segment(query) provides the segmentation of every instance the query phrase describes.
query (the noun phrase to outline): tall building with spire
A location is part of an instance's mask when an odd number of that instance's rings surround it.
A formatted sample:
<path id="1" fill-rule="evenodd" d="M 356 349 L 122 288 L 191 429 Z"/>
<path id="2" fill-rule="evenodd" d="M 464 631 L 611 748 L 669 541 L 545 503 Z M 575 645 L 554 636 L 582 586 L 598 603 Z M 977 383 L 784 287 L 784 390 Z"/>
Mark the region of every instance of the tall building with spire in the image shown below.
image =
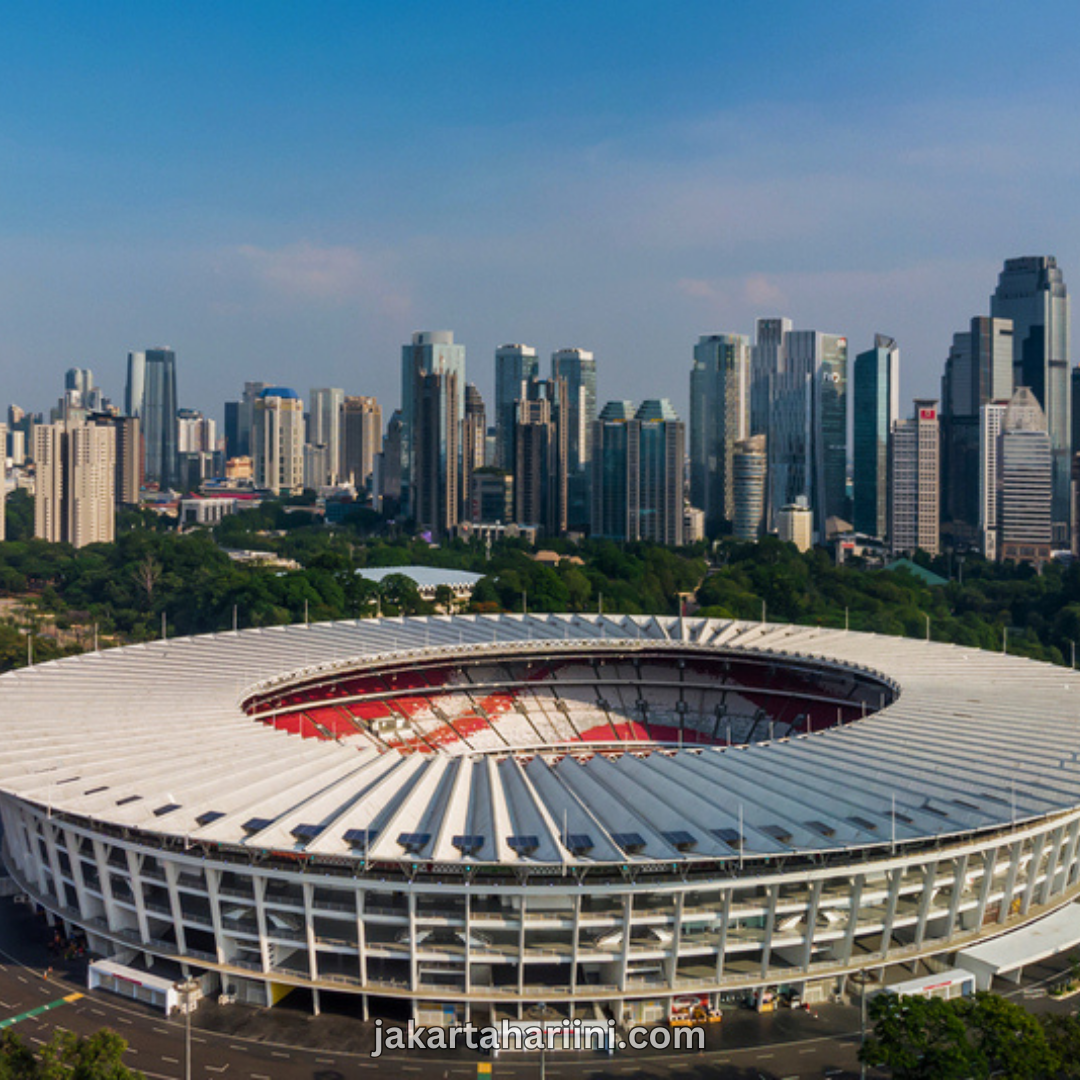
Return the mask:
<path id="1" fill-rule="evenodd" d="M 1006 260 L 995 291 L 991 298 L 991 315 L 1013 321 L 1014 385 L 1029 387 L 1044 411 L 1052 458 L 1052 524 L 1055 543 L 1067 546 L 1070 538 L 1071 424 L 1069 300 L 1062 273 L 1054 256 L 1031 256 Z"/>
<path id="2" fill-rule="evenodd" d="M 735 516 L 733 459 L 736 444 L 746 437 L 749 423 L 751 346 L 747 337 L 736 334 L 714 334 L 700 337 L 695 347 L 690 383 L 690 503 L 704 512 L 707 530 L 713 535 L 727 530 Z"/>

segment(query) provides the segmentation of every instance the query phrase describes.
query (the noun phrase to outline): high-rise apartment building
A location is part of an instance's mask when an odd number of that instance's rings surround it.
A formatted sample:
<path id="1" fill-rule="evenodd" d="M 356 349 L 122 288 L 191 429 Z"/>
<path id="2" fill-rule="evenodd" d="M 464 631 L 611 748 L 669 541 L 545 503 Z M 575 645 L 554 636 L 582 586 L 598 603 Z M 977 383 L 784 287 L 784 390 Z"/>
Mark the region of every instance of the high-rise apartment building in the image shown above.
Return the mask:
<path id="1" fill-rule="evenodd" d="M 172 349 L 156 348 L 140 352 L 129 352 L 125 413 L 140 418 L 144 450 L 144 478 L 147 483 L 156 483 L 164 489 L 178 482 L 176 359 Z"/>
<path id="2" fill-rule="evenodd" d="M 344 390 L 339 388 L 312 388 L 307 409 L 306 442 L 313 446 L 323 446 L 327 448 L 327 472 L 317 486 L 336 483 L 347 474 L 344 458 L 345 452 L 341 433 L 342 415 L 345 398 Z M 358 483 L 364 483 L 362 477 Z"/>
<path id="3" fill-rule="evenodd" d="M 846 518 L 847 396 L 847 338 L 815 331 L 790 331 L 783 336 L 782 368 L 769 376 L 771 416 L 768 437 L 770 500 L 774 514 L 784 507 L 793 504 L 800 495 L 807 498 L 814 514 L 815 529 L 822 539 L 826 534 L 826 522 L 829 517 Z"/>
<path id="4" fill-rule="evenodd" d="M 466 385 L 465 402 L 465 411 L 462 423 L 462 441 L 460 490 L 463 501 L 461 516 L 464 520 L 469 518 L 471 506 L 472 476 L 476 469 L 484 468 L 487 430 L 485 404 L 477 387 L 470 382 Z"/>
<path id="5" fill-rule="evenodd" d="M 685 427 L 667 399 L 647 400 L 636 410 L 626 401 L 608 402 L 593 426 L 593 446 L 591 506 L 592 535 L 623 541 L 645 540 L 668 545 L 681 545 L 684 541 L 683 465 L 685 454 Z"/>
<path id="6" fill-rule="evenodd" d="M 345 482 L 352 483 L 358 491 L 371 486 L 376 456 L 380 449 L 382 434 L 382 410 L 376 398 L 368 396 L 350 396 L 344 397 L 340 414 L 341 468 L 340 479 Z"/>
<path id="7" fill-rule="evenodd" d="M 1006 259 L 991 301 L 991 315 L 1013 320 L 1014 385 L 1029 387 L 1044 411 L 1053 460 L 1053 503 L 1051 511 L 1055 543 L 1068 545 L 1071 519 L 1070 498 L 1071 470 L 1071 424 L 1069 300 L 1062 274 L 1053 255 Z"/>
<path id="8" fill-rule="evenodd" d="M 888 526 L 888 443 L 893 424 L 899 419 L 899 394 L 900 360 L 899 349 L 894 339 L 878 333 L 873 349 L 857 355 L 854 366 L 853 471 L 853 522 L 854 531 L 884 539 Z"/>
<path id="9" fill-rule="evenodd" d="M 568 522 L 568 470 L 567 383 L 562 377 L 543 380 L 533 378 L 525 384 L 523 398 L 518 402 L 514 433 L 514 493 L 515 519 L 518 524 L 539 526 L 547 535 L 560 535 L 566 531 Z"/>
<path id="10" fill-rule="evenodd" d="M 998 558 L 1000 486 L 1000 438 L 1004 416 L 1008 405 L 1007 401 L 986 403 L 980 410 L 979 466 L 979 538 L 980 548 L 985 558 L 992 561 Z"/>
<path id="11" fill-rule="evenodd" d="M 733 464 L 735 445 L 746 437 L 749 422 L 751 342 L 744 336 L 736 334 L 714 334 L 700 337 L 695 347 L 690 382 L 690 503 L 704 512 L 707 530 L 714 535 L 727 530 L 734 518 L 735 506 Z"/>
<path id="12" fill-rule="evenodd" d="M 387 515 L 399 513 L 401 505 L 401 467 L 403 456 L 402 418 L 400 410 L 394 410 L 388 423 L 382 444 L 382 451 L 375 459 L 372 480 L 372 491 L 374 503 L 379 512 Z"/>
<path id="13" fill-rule="evenodd" d="M 295 390 L 282 387 L 268 387 L 262 390 L 255 404 L 252 434 L 255 485 L 280 495 L 293 495 L 302 493 L 304 483 L 303 460 L 304 432 L 304 416 L 303 403 Z"/>
<path id="14" fill-rule="evenodd" d="M 890 510 L 888 532 L 891 550 L 896 554 L 910 554 L 920 549 L 931 555 L 939 554 L 940 486 L 940 466 L 938 401 L 929 399 L 916 399 L 914 403 L 914 418 L 894 422 L 890 438 L 889 454 Z"/>
<path id="15" fill-rule="evenodd" d="M 437 539 L 445 536 L 458 521 L 460 510 L 459 468 L 461 419 L 459 410 L 462 397 L 458 387 L 459 375 L 455 368 L 449 367 L 442 370 L 417 372 L 413 385 L 413 463 L 412 510 L 418 529 L 429 532 Z"/>
<path id="16" fill-rule="evenodd" d="M 505 344 L 497 349 L 495 355 L 495 395 L 496 465 L 506 472 L 513 472 L 513 436 L 518 401 L 525 397 L 524 385 L 539 375 L 539 363 L 536 349 L 523 344 Z"/>
<path id="17" fill-rule="evenodd" d="M 567 388 L 568 413 L 566 422 L 568 441 L 569 468 L 572 475 L 588 469 L 591 459 L 592 425 L 597 416 L 597 371 L 595 358 L 592 352 L 576 347 L 557 350 L 552 356 L 552 377 L 565 379 Z"/>
<path id="18" fill-rule="evenodd" d="M 452 331 L 427 331 L 414 333 L 410 344 L 402 346 L 402 458 L 401 475 L 402 497 L 406 512 L 417 517 L 418 511 L 411 492 L 418 423 L 415 416 L 415 404 L 420 376 L 430 374 L 452 374 L 456 399 L 453 412 L 459 427 L 464 414 L 466 377 L 465 366 L 465 346 L 454 342 Z M 456 456 L 460 451 L 460 429 L 453 431 L 455 454 L 455 470 L 457 466 Z M 445 421 L 448 411 L 445 405 L 435 411 Z M 446 456 L 444 447 L 437 456 L 441 459 Z"/>
<path id="19" fill-rule="evenodd" d="M 94 543 L 109 543 L 115 539 L 115 430 L 111 425 L 78 423 L 39 425 L 35 428 L 35 536 L 53 542 L 67 542 L 78 548 Z"/>
<path id="20" fill-rule="evenodd" d="M 980 316 L 972 319 L 968 331 L 955 334 L 946 362 L 941 397 L 942 509 L 943 530 L 955 545 L 976 544 L 980 521 L 977 486 L 973 483 L 979 467 L 979 439 L 980 409 L 989 402 L 1010 399 L 1013 389 L 1013 325 L 1010 319 Z"/>
<path id="21" fill-rule="evenodd" d="M 764 530 L 767 487 L 767 441 L 765 435 L 756 435 L 735 444 L 733 455 L 733 480 L 734 502 L 733 535 L 736 539 L 750 541 L 759 539 Z"/>
<path id="22" fill-rule="evenodd" d="M 215 452 L 217 439 L 216 422 L 213 418 L 205 417 L 200 411 L 191 409 L 180 409 L 177 414 L 177 454 L 210 453 Z"/>
<path id="23" fill-rule="evenodd" d="M 1049 560 L 1053 544 L 1052 493 L 1053 475 L 1053 448 L 1047 428 L 1047 420 L 1038 400 L 1029 388 L 1020 385 L 1016 390 L 1002 416 L 997 465 L 999 470 L 998 558 L 1039 564 Z"/>

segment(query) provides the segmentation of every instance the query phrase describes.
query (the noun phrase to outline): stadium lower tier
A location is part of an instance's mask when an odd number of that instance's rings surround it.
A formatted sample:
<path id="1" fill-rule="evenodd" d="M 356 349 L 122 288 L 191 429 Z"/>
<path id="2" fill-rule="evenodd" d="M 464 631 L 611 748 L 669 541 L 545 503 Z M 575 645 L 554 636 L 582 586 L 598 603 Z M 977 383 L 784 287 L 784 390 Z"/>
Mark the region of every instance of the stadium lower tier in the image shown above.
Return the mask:
<path id="1" fill-rule="evenodd" d="M 23 890 L 72 933 L 83 932 L 95 953 L 179 970 L 216 973 L 222 992 L 268 1006 L 294 987 L 359 995 L 358 1013 L 400 998 L 416 1019 L 431 1022 L 523 1015 L 539 1001 L 560 1006 L 565 1015 L 591 1016 L 601 1004 L 623 1021 L 657 1021 L 688 994 L 714 1005 L 760 987 L 795 987 L 810 1001 L 833 993 L 855 972 L 942 954 L 1038 918 L 1076 895 L 1080 878 L 1080 814 L 1064 815 L 1032 828 L 1002 830 L 971 843 L 932 845 L 920 851 L 828 865 L 826 860 L 778 860 L 747 875 L 735 862 L 724 876 L 655 867 L 630 879 L 598 881 L 558 875 L 543 884 L 472 887 L 459 879 L 386 881 L 370 871 L 268 859 L 196 857 L 58 815 L 7 796 L 1 800 L 5 861 Z"/>

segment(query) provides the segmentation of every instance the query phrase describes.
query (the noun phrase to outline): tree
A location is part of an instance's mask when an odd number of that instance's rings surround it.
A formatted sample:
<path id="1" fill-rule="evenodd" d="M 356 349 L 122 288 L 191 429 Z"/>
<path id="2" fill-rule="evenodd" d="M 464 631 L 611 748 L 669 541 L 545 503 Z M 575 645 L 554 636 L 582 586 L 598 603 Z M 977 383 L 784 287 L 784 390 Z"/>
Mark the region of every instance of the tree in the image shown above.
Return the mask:
<path id="1" fill-rule="evenodd" d="M 1057 1043 L 1048 1036 L 1048 1028 L 1019 1005 L 997 995 L 980 991 L 974 997 L 951 1000 L 882 994 L 870 1003 L 870 1016 L 876 1027 L 859 1054 L 865 1064 L 889 1067 L 896 1080 L 978 1080 L 992 1076 L 1004 1080 L 1049 1080 L 1059 1075 L 1063 1061 L 1070 1060 L 1059 1053 L 1058 1046 L 1070 1045 L 1077 1035 L 1062 1025 L 1057 1031 Z"/>
<path id="2" fill-rule="evenodd" d="M 0 1080 L 145 1080 L 145 1074 L 127 1067 L 122 1060 L 128 1044 L 120 1035 L 108 1029 L 102 1029 L 89 1037 L 81 1037 L 69 1031 L 57 1031 L 49 1042 L 41 1047 L 35 1054 L 11 1028 L 0 1034 Z"/>
<path id="3" fill-rule="evenodd" d="M 977 1056 L 968 1036 L 965 1024 L 951 1003 L 940 999 L 881 994 L 870 1003 L 869 1015 L 874 1024 L 874 1032 L 866 1041 L 859 1054 L 860 1060 L 869 1065 L 886 1067 L 891 1070 L 895 1080 L 966 1080 L 980 1074 L 977 1068 Z"/>

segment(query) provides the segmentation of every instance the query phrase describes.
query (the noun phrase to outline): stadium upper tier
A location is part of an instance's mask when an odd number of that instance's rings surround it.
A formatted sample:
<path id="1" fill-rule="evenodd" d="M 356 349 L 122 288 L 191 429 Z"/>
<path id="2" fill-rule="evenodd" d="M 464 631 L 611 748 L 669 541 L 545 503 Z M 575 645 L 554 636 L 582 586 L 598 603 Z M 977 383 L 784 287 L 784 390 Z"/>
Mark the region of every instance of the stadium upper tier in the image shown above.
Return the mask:
<path id="1" fill-rule="evenodd" d="M 224 853 L 262 853 L 420 875 L 612 871 L 685 872 L 694 864 L 767 865 L 884 846 L 901 850 L 992 832 L 1080 807 L 1080 677 L 1070 670 L 966 648 L 842 631 L 719 620 L 610 616 L 537 615 L 369 620 L 234 632 L 109 650 L 45 664 L 0 677 L 0 791 L 65 818 L 125 830 L 125 835 Z"/>

